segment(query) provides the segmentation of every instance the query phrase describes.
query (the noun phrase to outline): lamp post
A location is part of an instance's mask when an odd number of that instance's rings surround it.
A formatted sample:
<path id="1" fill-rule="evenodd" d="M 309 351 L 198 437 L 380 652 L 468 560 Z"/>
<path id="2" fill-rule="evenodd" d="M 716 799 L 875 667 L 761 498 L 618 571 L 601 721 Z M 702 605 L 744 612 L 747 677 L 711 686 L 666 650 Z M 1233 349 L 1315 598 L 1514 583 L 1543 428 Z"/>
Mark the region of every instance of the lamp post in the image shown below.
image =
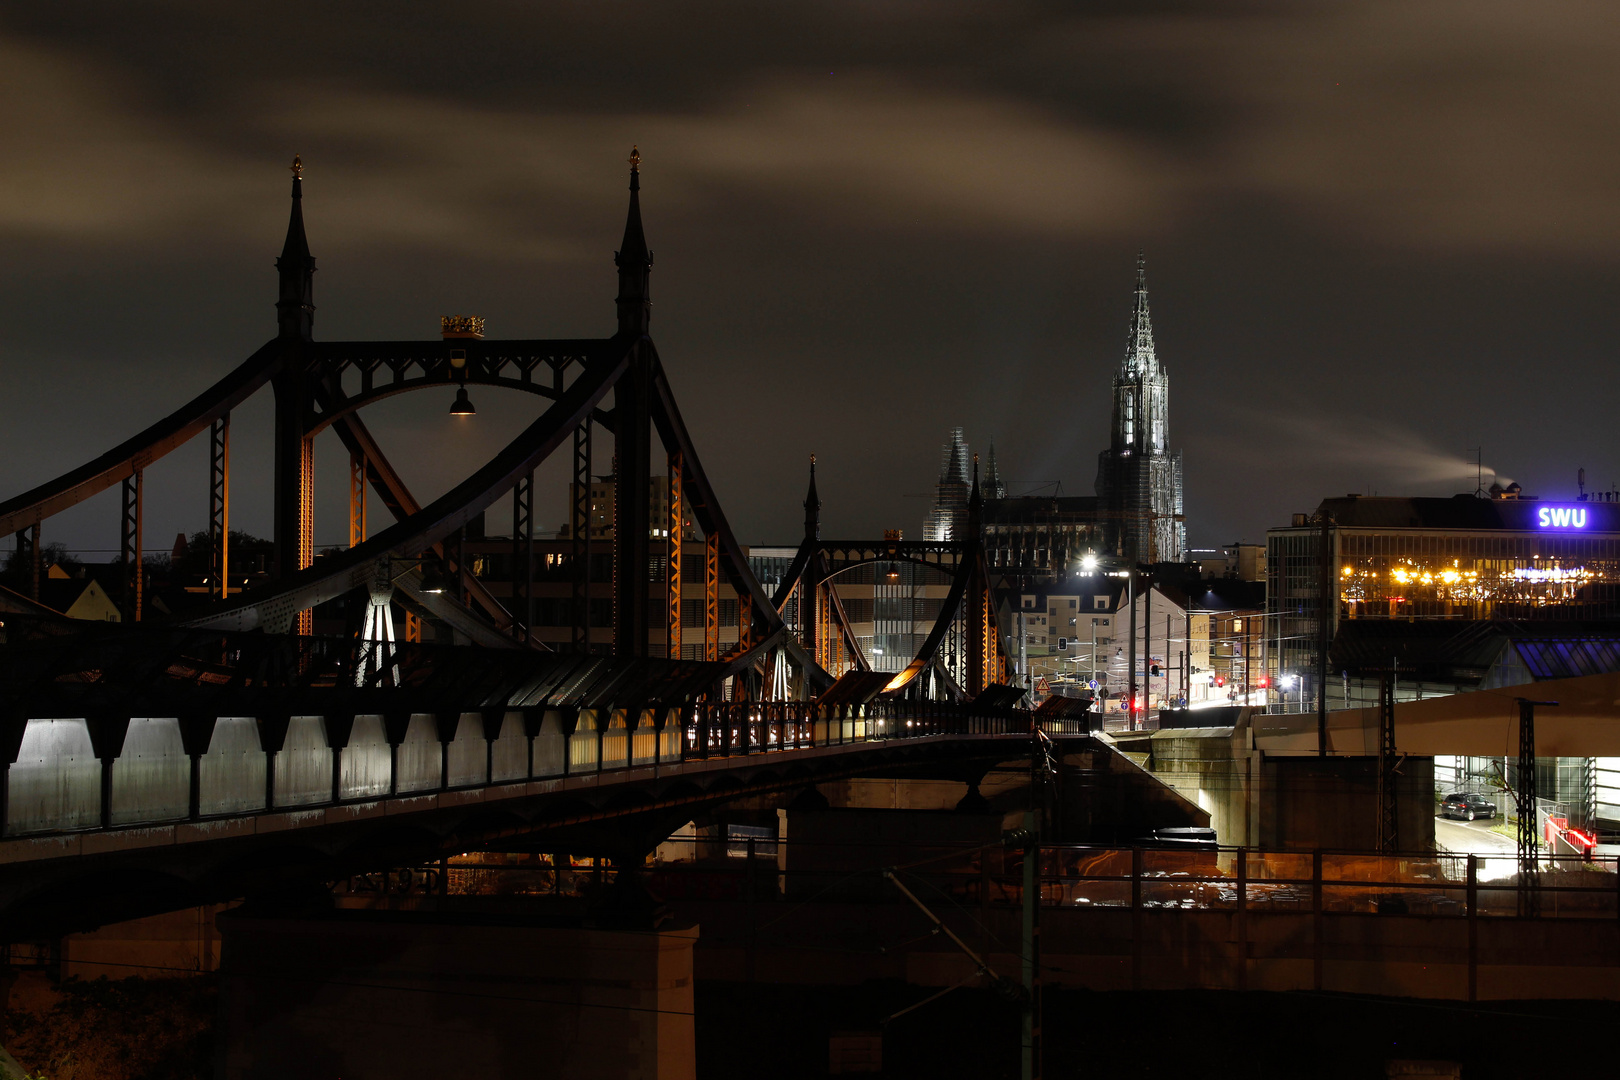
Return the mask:
<path id="1" fill-rule="evenodd" d="M 1081 561 L 1082 569 L 1088 572 L 1102 571 L 1108 576 L 1126 578 L 1126 600 L 1129 613 L 1128 621 L 1127 688 L 1128 730 L 1137 730 L 1138 700 L 1138 685 L 1136 680 L 1137 652 L 1136 632 L 1135 581 L 1140 568 L 1129 561 L 1121 558 L 1088 553 Z"/>

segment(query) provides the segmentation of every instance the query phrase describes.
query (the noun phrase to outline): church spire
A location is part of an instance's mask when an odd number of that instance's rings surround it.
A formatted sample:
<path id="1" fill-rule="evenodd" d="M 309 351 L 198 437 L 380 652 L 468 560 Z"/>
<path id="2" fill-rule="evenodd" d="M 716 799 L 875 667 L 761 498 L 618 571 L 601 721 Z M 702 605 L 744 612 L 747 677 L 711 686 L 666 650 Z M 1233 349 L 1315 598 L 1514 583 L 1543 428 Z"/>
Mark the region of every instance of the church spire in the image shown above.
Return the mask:
<path id="1" fill-rule="evenodd" d="M 1000 476 L 993 439 L 989 445 L 986 463 L 986 468 L 984 484 L 984 493 L 986 498 L 994 500 L 1006 498 L 1006 486 Z"/>
<path id="2" fill-rule="evenodd" d="M 279 298 L 277 304 L 279 336 L 307 340 L 312 337 L 313 305 L 312 277 L 317 261 L 311 256 L 306 236 L 301 204 L 302 163 L 300 156 L 295 156 L 291 169 L 293 175 L 290 218 L 283 250 L 276 263 L 280 282 Z"/>
<path id="3" fill-rule="evenodd" d="M 647 246 L 642 224 L 639 202 L 639 166 L 641 158 L 638 149 L 633 147 L 630 157 L 630 196 L 626 227 L 620 249 L 614 254 L 619 276 L 619 293 L 617 299 L 619 333 L 640 337 L 647 333 L 650 322 L 650 273 L 654 256 Z"/>
<path id="4" fill-rule="evenodd" d="M 816 458 L 813 453 L 810 458 L 810 468 L 809 485 L 804 503 L 805 515 L 804 524 L 805 538 L 811 540 L 820 540 L 819 518 L 821 503 L 817 489 L 815 473 Z"/>
<path id="5" fill-rule="evenodd" d="M 1149 375 L 1156 374 L 1158 370 L 1149 310 L 1148 294 L 1145 282 L 1145 255 L 1139 250 L 1137 262 L 1137 273 L 1135 295 L 1135 303 L 1126 355 L 1121 370 L 1128 375 L 1140 374 Z"/>
<path id="6" fill-rule="evenodd" d="M 972 456 L 972 475 L 971 488 L 967 508 L 967 523 L 968 539 L 975 539 L 979 536 L 983 504 L 979 475 L 979 457 L 975 452 Z M 959 536 L 952 539 L 964 539 Z"/>

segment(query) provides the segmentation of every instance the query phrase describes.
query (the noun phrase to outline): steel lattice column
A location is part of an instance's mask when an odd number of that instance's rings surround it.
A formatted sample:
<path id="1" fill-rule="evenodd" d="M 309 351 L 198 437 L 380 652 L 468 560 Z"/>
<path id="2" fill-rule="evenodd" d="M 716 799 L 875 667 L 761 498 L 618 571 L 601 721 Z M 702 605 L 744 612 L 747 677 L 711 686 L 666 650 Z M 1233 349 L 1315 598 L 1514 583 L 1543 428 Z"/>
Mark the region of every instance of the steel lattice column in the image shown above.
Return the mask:
<path id="1" fill-rule="evenodd" d="M 1518 913 L 1522 918 L 1539 916 L 1540 903 L 1537 840 L 1538 812 L 1534 718 L 1536 704 L 1554 705 L 1556 702 L 1535 702 L 1519 699 L 1519 736 L 1518 771 L 1516 788 L 1518 816 L 1517 839 L 1518 887 Z"/>
<path id="2" fill-rule="evenodd" d="M 572 644 L 575 652 L 586 653 L 590 651 L 590 642 L 591 508 L 590 484 L 591 468 L 591 422 L 588 418 L 575 429 L 573 443 L 573 477 L 570 514 L 573 568 L 572 591 Z"/>
<path id="3" fill-rule="evenodd" d="M 230 418 L 227 414 L 213 423 L 210 434 L 210 454 L 209 571 L 213 597 L 222 599 L 228 596 L 229 555 Z"/>
<path id="4" fill-rule="evenodd" d="M 669 510 L 667 524 L 666 592 L 667 628 L 666 658 L 682 659 L 682 542 L 684 529 L 683 500 L 682 456 L 679 451 L 668 453 L 668 488 Z"/>
<path id="5" fill-rule="evenodd" d="M 367 485 L 368 473 L 366 459 L 363 454 L 351 453 L 349 477 L 349 547 L 357 546 L 366 540 L 368 534 L 367 511 Z"/>
<path id="6" fill-rule="evenodd" d="M 137 470 L 122 484 L 120 558 L 125 584 L 125 609 L 131 621 L 140 621 L 142 617 L 143 567 L 142 533 L 143 517 L 143 470 Z"/>
<path id="7" fill-rule="evenodd" d="M 971 577 L 967 587 L 968 614 L 965 623 L 968 647 L 966 690 L 970 698 L 976 698 L 984 689 L 987 657 L 985 624 L 986 610 L 984 581 L 976 559 L 970 570 Z M 974 552 L 970 549 L 966 557 L 974 559 Z"/>
<path id="8" fill-rule="evenodd" d="M 705 536 L 705 658 L 711 662 L 718 659 L 719 638 L 718 592 L 719 588 L 719 538 L 717 533 Z"/>
<path id="9" fill-rule="evenodd" d="M 518 479 L 513 488 L 512 563 L 511 567 L 513 632 L 514 639 L 526 644 L 532 640 L 533 608 L 534 544 L 533 499 L 534 475 L 532 470 Z"/>
<path id="10" fill-rule="evenodd" d="M 734 654 L 739 656 L 747 653 L 750 647 L 753 606 L 753 599 L 751 595 L 739 595 L 738 602 L 738 639 Z"/>
<path id="11" fill-rule="evenodd" d="M 1381 853 L 1399 852 L 1397 767 L 1398 761 L 1395 748 L 1394 707 L 1398 668 L 1393 659 L 1381 685 L 1381 736 L 1379 750 L 1379 776 L 1378 780 L 1379 814 L 1378 846 Z"/>
<path id="12" fill-rule="evenodd" d="M 313 453 L 314 439 L 306 436 L 300 442 L 297 560 L 295 569 L 302 570 L 312 565 L 314 560 L 313 530 L 314 470 Z M 303 637 L 312 634 L 312 610 L 306 609 L 297 614 L 297 633 Z"/>

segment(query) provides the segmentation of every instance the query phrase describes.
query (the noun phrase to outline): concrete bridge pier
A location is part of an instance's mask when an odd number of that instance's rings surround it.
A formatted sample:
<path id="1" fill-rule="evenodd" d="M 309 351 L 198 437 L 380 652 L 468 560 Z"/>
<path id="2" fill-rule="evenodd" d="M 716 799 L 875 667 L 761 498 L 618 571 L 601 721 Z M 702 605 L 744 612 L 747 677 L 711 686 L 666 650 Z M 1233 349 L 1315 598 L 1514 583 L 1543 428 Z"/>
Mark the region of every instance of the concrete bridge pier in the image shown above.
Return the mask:
<path id="1" fill-rule="evenodd" d="M 335 1075 L 350 1080 L 396 1080 L 404 1076 L 525 1077 L 551 1075 L 593 1080 L 688 1080 L 695 1077 L 692 960 L 697 927 L 635 930 L 552 924 L 517 905 L 471 897 L 401 903 L 386 909 L 245 907 L 219 917 L 223 941 L 218 1076 L 223 1080 L 275 1080 L 292 1075 Z"/>

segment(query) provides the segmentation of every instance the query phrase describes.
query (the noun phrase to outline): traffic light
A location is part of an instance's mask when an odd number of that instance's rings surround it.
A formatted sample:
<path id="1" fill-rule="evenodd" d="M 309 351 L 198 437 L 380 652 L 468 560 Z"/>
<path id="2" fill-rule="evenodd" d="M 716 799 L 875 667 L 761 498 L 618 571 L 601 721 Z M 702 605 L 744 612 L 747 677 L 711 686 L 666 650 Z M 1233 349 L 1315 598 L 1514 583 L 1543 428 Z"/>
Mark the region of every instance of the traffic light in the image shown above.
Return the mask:
<path id="1" fill-rule="evenodd" d="M 1153 663 L 1150 667 L 1150 675 L 1156 677 L 1161 674 L 1159 665 Z"/>
<path id="2" fill-rule="evenodd" d="M 1269 679 L 1262 675 L 1258 680 L 1258 687 L 1261 689 L 1266 689 L 1269 685 Z"/>
<path id="3" fill-rule="evenodd" d="M 1225 675 L 1217 675 L 1215 679 L 1215 685 L 1218 687 L 1224 687 L 1226 680 Z"/>
<path id="4" fill-rule="evenodd" d="M 1063 652 L 1067 651 L 1067 638 L 1060 637 L 1058 641 L 1058 651 Z"/>

